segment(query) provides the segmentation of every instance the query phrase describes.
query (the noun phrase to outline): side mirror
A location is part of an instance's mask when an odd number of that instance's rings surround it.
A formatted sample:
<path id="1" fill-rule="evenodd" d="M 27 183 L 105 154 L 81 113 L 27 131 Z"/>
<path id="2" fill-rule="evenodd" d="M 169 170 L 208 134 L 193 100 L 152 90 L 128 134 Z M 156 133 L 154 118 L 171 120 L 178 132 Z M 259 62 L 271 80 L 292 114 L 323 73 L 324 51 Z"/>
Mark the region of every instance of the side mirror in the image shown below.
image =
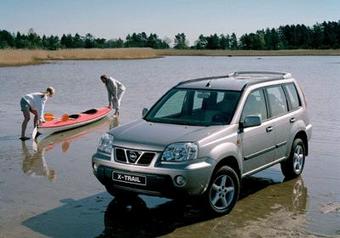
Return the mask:
<path id="1" fill-rule="evenodd" d="M 261 117 L 262 116 L 256 115 L 248 115 L 250 116 L 246 116 L 243 123 L 243 127 L 245 128 L 249 127 L 260 126 L 262 122 Z"/>
<path id="2" fill-rule="evenodd" d="M 262 124 L 262 120 L 260 115 L 250 115 L 245 117 L 242 123 L 240 123 L 240 130 L 242 133 L 244 128 L 259 126 Z"/>
<path id="3" fill-rule="evenodd" d="M 147 108 L 143 108 L 142 113 L 142 117 L 143 117 L 148 113 L 148 109 Z"/>

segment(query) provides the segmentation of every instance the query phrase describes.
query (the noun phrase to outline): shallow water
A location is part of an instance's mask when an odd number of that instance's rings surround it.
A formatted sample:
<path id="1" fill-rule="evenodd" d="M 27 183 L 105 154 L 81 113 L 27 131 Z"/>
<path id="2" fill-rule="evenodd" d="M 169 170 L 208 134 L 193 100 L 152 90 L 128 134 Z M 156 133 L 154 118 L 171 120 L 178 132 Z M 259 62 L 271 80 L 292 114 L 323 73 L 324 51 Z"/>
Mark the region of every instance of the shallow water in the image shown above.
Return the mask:
<path id="1" fill-rule="evenodd" d="M 162 59 L 110 61 L 56 61 L 49 64 L 31 66 L 0 68 L 0 167 L 0 237 L 132 237 L 137 235 L 146 237 L 163 235 L 171 237 L 271 237 L 276 236 L 311 237 L 318 236 L 335 237 L 340 236 L 340 99 L 340 57 L 167 57 Z M 118 123 L 124 124 L 140 117 L 143 107 L 149 107 L 167 90 L 179 81 L 196 77 L 226 74 L 236 70 L 271 70 L 291 72 L 301 85 L 307 98 L 309 111 L 313 126 L 313 137 L 310 143 L 310 154 L 307 159 L 303 175 L 296 180 L 285 181 L 277 165 L 243 181 L 241 198 L 234 209 L 229 215 L 212 219 L 203 215 L 195 205 L 183 207 L 168 199 L 142 196 L 128 204 L 117 200 L 108 195 L 92 174 L 90 159 L 95 150 L 100 135 Z M 120 121 L 106 119 L 91 125 L 47 138 L 34 145 L 31 140 L 24 143 L 18 140 L 22 118 L 19 106 L 20 97 L 26 93 L 42 90 L 51 85 L 57 89 L 57 94 L 46 103 L 46 111 L 59 115 L 77 112 L 107 104 L 107 97 L 105 89 L 98 76 L 104 73 L 111 75 L 123 82 L 128 87 L 123 99 Z M 28 134 L 32 131 L 31 123 L 28 128 Z"/>

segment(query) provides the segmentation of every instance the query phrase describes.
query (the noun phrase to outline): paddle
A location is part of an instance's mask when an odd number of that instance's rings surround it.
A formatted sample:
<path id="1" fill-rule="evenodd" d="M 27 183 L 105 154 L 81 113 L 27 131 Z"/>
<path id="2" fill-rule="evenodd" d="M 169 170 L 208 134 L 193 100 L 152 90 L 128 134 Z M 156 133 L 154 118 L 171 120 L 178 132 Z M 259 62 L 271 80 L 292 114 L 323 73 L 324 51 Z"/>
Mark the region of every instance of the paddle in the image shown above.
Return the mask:
<path id="1" fill-rule="evenodd" d="M 52 113 L 46 112 L 44 115 L 45 122 L 46 121 L 50 121 L 54 119 L 55 119 L 55 117 Z"/>
<path id="2" fill-rule="evenodd" d="M 38 130 L 37 126 L 35 126 L 32 133 L 32 139 L 34 140 L 36 138 L 38 131 Z"/>
<path id="3" fill-rule="evenodd" d="M 54 119 L 55 118 L 53 114 L 48 112 L 46 112 L 45 114 L 44 112 L 44 117 L 45 121 L 50 121 Z M 32 138 L 33 140 L 36 139 L 36 138 L 38 134 L 38 126 L 35 126 L 32 133 Z"/>
<path id="4" fill-rule="evenodd" d="M 63 114 L 61 120 L 62 121 L 64 122 L 69 120 L 70 118 L 68 114 Z"/>
<path id="5" fill-rule="evenodd" d="M 52 113 L 45 113 L 44 116 L 45 121 L 51 121 L 56 118 Z M 70 120 L 68 119 L 73 118 L 67 114 L 63 114 L 60 120 L 64 122 Z"/>

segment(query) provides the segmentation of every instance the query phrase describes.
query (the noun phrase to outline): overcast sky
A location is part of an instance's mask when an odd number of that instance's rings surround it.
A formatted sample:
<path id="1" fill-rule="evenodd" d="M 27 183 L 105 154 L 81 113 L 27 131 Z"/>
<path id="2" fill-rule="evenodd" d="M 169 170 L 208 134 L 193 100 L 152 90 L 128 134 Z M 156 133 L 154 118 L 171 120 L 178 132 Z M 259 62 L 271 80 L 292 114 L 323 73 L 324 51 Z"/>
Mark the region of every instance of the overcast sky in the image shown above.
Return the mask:
<path id="1" fill-rule="evenodd" d="M 157 33 L 160 38 L 169 37 L 173 39 L 175 34 L 184 32 L 192 44 L 200 34 L 209 35 L 213 33 L 224 34 L 230 34 L 234 32 L 239 36 L 245 33 L 249 33 L 267 27 L 276 27 L 287 24 L 303 24 L 311 26 L 318 22 L 340 20 L 340 0 L 227 0 L 52 0 L 0 0 L 0 28 L 14 33 L 18 31 L 27 33 L 29 28 L 33 28 L 36 33 L 49 35 L 56 34 L 60 36 L 64 33 L 79 34 L 83 35 L 90 33 L 97 37 L 103 37 L 107 39 L 118 38 L 125 38 L 127 34 L 135 32 Z"/>

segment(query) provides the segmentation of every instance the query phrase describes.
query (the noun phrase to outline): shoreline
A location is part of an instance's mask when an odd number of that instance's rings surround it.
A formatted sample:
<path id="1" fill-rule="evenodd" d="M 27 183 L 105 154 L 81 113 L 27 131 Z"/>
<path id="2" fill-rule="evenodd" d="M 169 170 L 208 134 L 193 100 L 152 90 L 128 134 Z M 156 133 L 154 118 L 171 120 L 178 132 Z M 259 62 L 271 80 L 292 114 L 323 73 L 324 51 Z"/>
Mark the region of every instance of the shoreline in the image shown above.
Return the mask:
<path id="1" fill-rule="evenodd" d="M 20 66 L 40 64 L 46 63 L 51 60 L 125 60 L 148 59 L 159 58 L 169 56 L 205 56 L 244 57 L 281 56 L 340 56 L 340 49 L 312 50 L 306 50 L 302 49 L 296 50 L 221 50 L 202 50 L 188 49 L 184 50 L 170 49 L 133 48 L 132 48 L 115 48 L 111 49 L 64 49 L 52 51 L 50 50 L 39 50 L 17 49 L 0 49 L 0 67 Z"/>

